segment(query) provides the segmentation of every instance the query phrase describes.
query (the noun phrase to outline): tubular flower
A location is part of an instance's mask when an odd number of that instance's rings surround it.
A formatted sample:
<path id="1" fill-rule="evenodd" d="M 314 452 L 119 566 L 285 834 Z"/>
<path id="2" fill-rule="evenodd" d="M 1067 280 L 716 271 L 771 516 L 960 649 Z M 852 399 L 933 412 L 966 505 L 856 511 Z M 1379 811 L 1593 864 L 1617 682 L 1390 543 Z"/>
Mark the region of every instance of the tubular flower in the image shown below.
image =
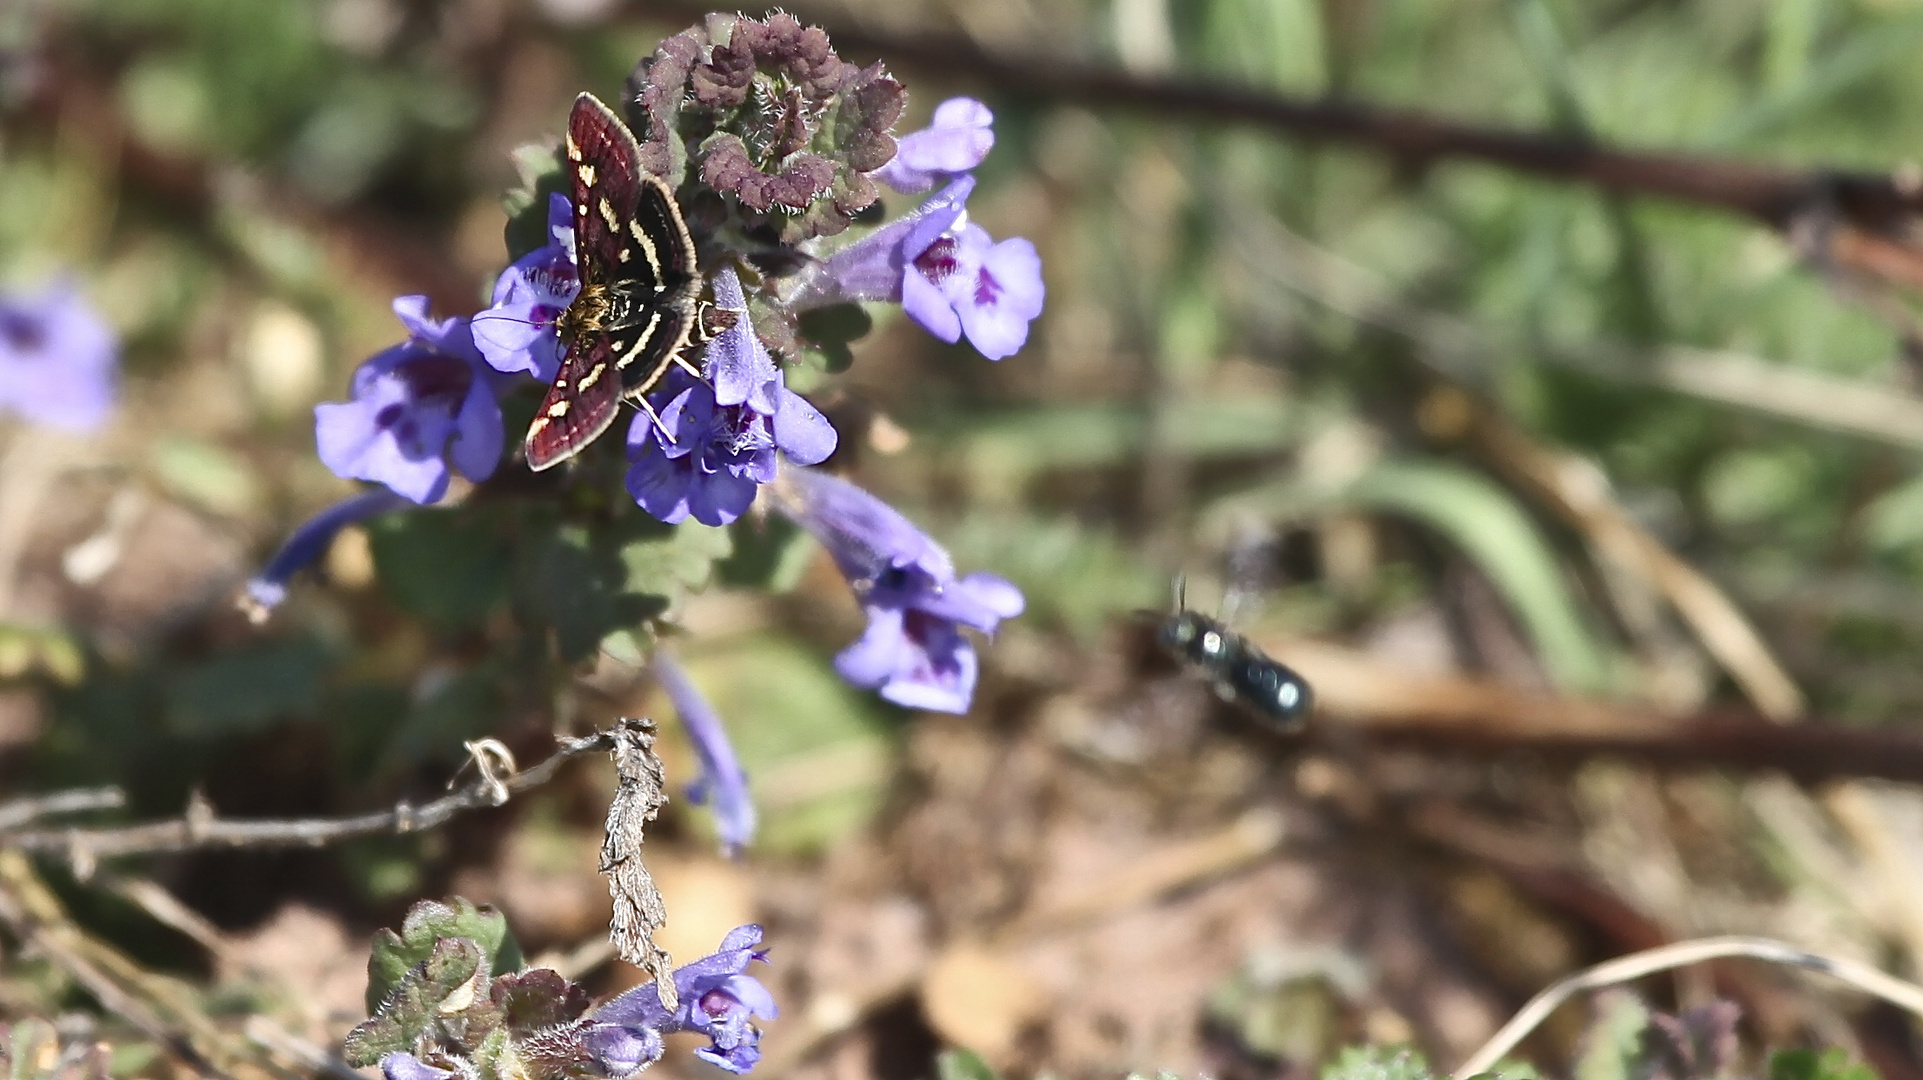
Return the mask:
<path id="1" fill-rule="evenodd" d="M 1013 584 L 993 574 L 979 572 L 957 579 L 950 555 L 893 508 L 853 484 L 814 470 L 794 469 L 784 474 L 781 509 L 825 545 L 855 592 L 870 621 L 863 637 L 836 657 L 836 669 L 854 685 L 879 690 L 883 698 L 904 706 L 951 713 L 967 712 L 980 666 L 974 648 L 959 630 L 963 625 L 991 634 L 1002 619 L 1021 614 L 1025 598 Z"/>
<path id="2" fill-rule="evenodd" d="M 552 382 L 558 372 L 563 349 L 554 325 L 581 289 L 573 245 L 573 208 L 567 197 L 557 193 L 550 196 L 548 219 L 550 242 L 511 264 L 497 280 L 490 307 L 472 317 L 472 332 L 475 345 L 492 368 L 503 373 L 528 373 L 541 382 Z"/>
<path id="3" fill-rule="evenodd" d="M 896 191 L 907 193 L 926 191 L 937 182 L 966 173 L 980 165 L 994 145 L 993 115 L 986 105 L 975 99 L 960 97 L 949 99 L 937 107 L 928 128 L 899 137 L 896 156 L 874 175 Z"/>
<path id="4" fill-rule="evenodd" d="M 661 520 L 674 524 L 689 517 L 708 525 L 727 525 L 747 510 L 759 486 L 775 479 L 777 449 L 799 464 L 817 464 L 833 453 L 838 438 L 829 422 L 804 399 L 786 388 L 783 376 L 750 325 L 738 276 L 729 268 L 716 276 L 716 304 L 738 313 L 734 324 L 707 347 L 703 381 L 673 374 L 667 390 L 656 396 L 659 425 L 643 411 L 632 423 L 628 437 L 628 490 L 640 506 Z"/>
<path id="5" fill-rule="evenodd" d="M 291 579 L 296 573 L 318 561 L 343 528 L 390 511 L 413 506 L 409 499 L 384 486 L 368 490 L 329 506 L 299 526 L 283 543 L 261 572 L 247 582 L 242 604 L 253 621 L 261 622 L 285 600 Z"/>
<path id="6" fill-rule="evenodd" d="M 503 448 L 502 418 L 487 366 L 475 345 L 467 318 L 453 318 L 437 322 L 427 318 L 427 298 L 407 295 L 394 301 L 394 311 L 411 333 L 408 341 L 376 355 L 357 368 L 351 383 L 352 401 L 316 405 L 316 435 L 320 460 L 338 476 L 381 483 L 419 504 L 432 504 L 444 496 L 451 478 L 447 458 L 468 480 L 481 481 L 493 473 Z"/>
<path id="7" fill-rule="evenodd" d="M 972 176 L 955 179 L 916 210 L 835 253 L 797 286 L 791 302 L 797 310 L 857 300 L 899 301 L 907 314 L 937 338 L 952 343 L 965 336 L 988 359 L 1000 359 L 1017 352 L 1026 341 L 1029 323 L 1040 314 L 1046 297 L 1039 257 L 1032 243 L 1019 237 L 996 243 L 985 230 L 967 220 L 966 201 L 975 186 Z"/>
<path id="8" fill-rule="evenodd" d="M 11 410 L 34 422 L 77 432 L 95 431 L 107 420 L 115 404 L 119 346 L 114 333 L 72 282 L 56 281 L 35 293 L 0 297 L 0 410 Z"/>
<path id="9" fill-rule="evenodd" d="M 608 1076 L 627 1076 L 660 1058 L 663 1051 L 662 1035 L 689 1030 L 708 1037 L 712 1045 L 697 1050 L 696 1055 L 735 1074 L 746 1073 L 759 1061 L 759 1031 L 752 1020 L 776 1018 L 777 1009 L 771 993 L 758 979 L 744 973 L 749 962 L 766 960 L 766 951 L 759 948 L 763 933 L 760 925 L 739 926 L 727 935 L 716 953 L 675 970 L 673 977 L 680 1005 L 671 1013 L 662 1006 L 656 987 L 651 983 L 629 990 L 598 1008 L 586 1018 L 585 1046 Z"/>
<path id="10" fill-rule="evenodd" d="M 757 825 L 756 811 L 748 788 L 747 779 L 719 716 L 676 661 L 665 653 L 657 653 L 653 661 L 654 673 L 671 700 L 701 764 L 702 776 L 691 788 L 690 797 L 695 804 L 711 804 L 724 854 L 732 855 L 752 841 Z"/>

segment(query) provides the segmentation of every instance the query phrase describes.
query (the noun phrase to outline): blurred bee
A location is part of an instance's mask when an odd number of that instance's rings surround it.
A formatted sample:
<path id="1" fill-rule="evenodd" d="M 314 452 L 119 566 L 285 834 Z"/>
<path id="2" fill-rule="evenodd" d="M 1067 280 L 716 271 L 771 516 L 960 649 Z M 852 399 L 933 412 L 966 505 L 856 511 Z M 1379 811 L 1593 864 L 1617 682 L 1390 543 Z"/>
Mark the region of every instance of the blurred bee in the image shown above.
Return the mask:
<path id="1" fill-rule="evenodd" d="M 1295 671 L 1273 659 L 1243 637 L 1228 630 L 1222 622 L 1186 608 L 1179 582 L 1175 612 L 1162 619 L 1155 634 L 1158 645 L 1182 666 L 1208 683 L 1220 699 L 1235 705 L 1271 729 L 1291 734 L 1304 726 L 1312 706 L 1312 694 L 1308 683 Z"/>

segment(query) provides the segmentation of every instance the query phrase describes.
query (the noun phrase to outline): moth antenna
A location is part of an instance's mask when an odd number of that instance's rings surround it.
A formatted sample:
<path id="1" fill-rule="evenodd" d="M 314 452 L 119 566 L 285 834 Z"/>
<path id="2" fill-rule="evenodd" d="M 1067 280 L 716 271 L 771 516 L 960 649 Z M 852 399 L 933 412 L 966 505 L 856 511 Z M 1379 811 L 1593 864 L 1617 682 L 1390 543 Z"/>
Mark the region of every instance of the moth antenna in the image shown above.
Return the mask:
<path id="1" fill-rule="evenodd" d="M 656 411 L 644 396 L 638 396 L 633 399 L 638 406 L 650 419 L 656 430 L 660 432 L 662 436 L 672 442 L 675 434 L 669 430 Z"/>
<path id="2" fill-rule="evenodd" d="M 705 377 L 702 371 L 694 365 L 683 355 L 677 352 L 672 359 L 674 363 L 698 379 L 704 379 Z"/>

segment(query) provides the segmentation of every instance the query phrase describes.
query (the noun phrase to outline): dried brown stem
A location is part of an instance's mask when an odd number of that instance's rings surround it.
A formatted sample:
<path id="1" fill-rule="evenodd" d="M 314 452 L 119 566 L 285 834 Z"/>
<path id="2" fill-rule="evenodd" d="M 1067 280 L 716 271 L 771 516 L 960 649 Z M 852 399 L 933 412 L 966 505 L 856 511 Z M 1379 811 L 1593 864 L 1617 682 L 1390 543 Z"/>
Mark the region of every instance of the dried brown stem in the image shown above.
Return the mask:
<path id="1" fill-rule="evenodd" d="M 368 835 L 409 833 L 437 827 L 461 812 L 500 805 L 511 795 L 546 783 L 564 763 L 587 752 L 606 750 L 613 744 L 609 732 L 564 742 L 554 754 L 534 767 L 500 778 L 484 767 L 474 782 L 417 808 L 402 800 L 389 810 L 335 819 L 219 820 L 205 803 L 196 800 L 180 818 L 115 828 L 67 828 L 0 831 L 0 848 L 63 854 L 79 869 L 87 869 L 101 859 L 214 848 L 255 848 L 316 847 Z"/>

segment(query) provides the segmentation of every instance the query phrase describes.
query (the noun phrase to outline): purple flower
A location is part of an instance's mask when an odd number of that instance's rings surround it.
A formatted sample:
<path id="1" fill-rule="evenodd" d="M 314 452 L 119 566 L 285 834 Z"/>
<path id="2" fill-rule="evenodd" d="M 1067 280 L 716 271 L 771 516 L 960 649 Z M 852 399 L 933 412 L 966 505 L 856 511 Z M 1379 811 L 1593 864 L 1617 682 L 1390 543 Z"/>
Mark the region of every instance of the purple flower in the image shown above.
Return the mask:
<path id="1" fill-rule="evenodd" d="M 338 476 L 381 483 L 419 504 L 433 504 L 445 495 L 450 479 L 445 453 L 462 474 L 474 482 L 487 478 L 496 467 L 503 448 L 502 417 L 487 367 L 475 346 L 467 319 L 453 318 L 437 322 L 428 319 L 426 296 L 396 298 L 393 309 L 410 332 L 410 340 L 371 357 L 355 371 L 351 386 L 353 401 L 316 405 L 316 434 L 320 460 Z"/>
<path id="2" fill-rule="evenodd" d="M 967 172 L 980 164 L 994 145 L 993 114 L 982 102 L 969 98 L 961 97 L 948 99 L 935 109 L 930 127 L 901 137 L 895 157 L 873 175 L 896 190 L 907 193 L 926 191 L 938 181 Z"/>
<path id="3" fill-rule="evenodd" d="M 855 485 L 815 470 L 793 469 L 784 474 L 782 509 L 826 546 L 863 605 L 870 621 L 862 638 L 836 657 L 836 668 L 851 684 L 878 690 L 885 699 L 907 707 L 954 713 L 967 712 L 979 669 L 974 648 L 958 629 L 965 625 L 991 634 L 1001 619 L 1020 615 L 1025 601 L 1016 586 L 995 575 L 977 572 L 957 580 L 950 555 L 893 508 Z"/>
<path id="4" fill-rule="evenodd" d="M 385 487 L 365 491 L 326 508 L 297 528 L 281 546 L 260 573 L 246 583 L 242 605 L 253 622 L 262 622 L 286 597 L 289 582 L 295 573 L 315 563 L 325 552 L 342 528 L 387 512 L 413 505 L 408 499 Z"/>
<path id="5" fill-rule="evenodd" d="M 657 652 L 653 661 L 654 673 L 673 703 L 702 766 L 702 776 L 689 790 L 690 799 L 697 805 L 712 802 L 718 835 L 725 855 L 731 855 L 752 841 L 757 825 L 756 813 L 747 785 L 747 776 L 741 767 L 720 718 L 678 664 L 667 653 Z"/>
<path id="6" fill-rule="evenodd" d="M 77 432 L 97 430 L 114 408 L 119 347 L 115 334 L 71 281 L 55 281 L 35 293 L 0 297 L 0 409 L 12 409 L 30 421 Z"/>
<path id="7" fill-rule="evenodd" d="M 760 981 L 743 973 L 750 961 L 766 960 L 766 952 L 758 948 L 763 935 L 761 926 L 750 924 L 731 930 L 716 953 L 675 970 L 673 977 L 680 1005 L 671 1015 L 663 1006 L 653 983 L 634 988 L 607 1002 L 587 1018 L 586 1045 L 608 1076 L 626 1076 L 660 1058 L 663 1034 L 691 1030 L 710 1038 L 712 1046 L 695 1051 L 698 1056 L 736 1074 L 748 1072 L 759 1059 L 759 1032 L 752 1019 L 773 1019 L 778 1013 L 773 997 Z"/>
<path id="8" fill-rule="evenodd" d="M 967 221 L 965 203 L 975 181 L 967 175 L 955 180 L 913 212 L 834 254 L 797 286 L 789 304 L 796 310 L 855 300 L 899 301 L 908 315 L 939 339 L 953 343 L 964 335 L 986 358 L 997 360 L 1017 352 L 1026 341 L 1029 323 L 1041 313 L 1046 293 L 1038 254 L 1030 241 L 1016 237 L 996 244 L 984 229 Z"/>
<path id="9" fill-rule="evenodd" d="M 558 193 L 550 196 L 548 226 L 554 241 L 527 254 L 505 270 L 497 280 L 490 307 L 472 317 L 473 340 L 488 364 L 502 373 L 526 372 L 542 382 L 552 382 L 557 375 L 563 349 L 555 329 L 556 320 L 578 294 L 580 285 L 573 244 L 572 206 L 567 197 Z"/>
<path id="10" fill-rule="evenodd" d="M 816 464 L 832 454 L 838 439 L 831 425 L 809 402 L 787 389 L 782 375 L 751 327 L 738 277 L 730 267 L 715 277 L 716 305 L 739 312 L 736 323 L 707 346 L 703 381 L 675 373 L 658 399 L 659 426 L 644 412 L 636 417 L 629 430 L 627 488 L 638 504 L 659 519 L 673 524 L 689 517 L 708 525 L 724 525 L 738 518 L 752 502 L 758 487 L 775 479 L 777 449 L 799 464 Z"/>
<path id="11" fill-rule="evenodd" d="M 1017 237 L 996 243 L 983 228 L 971 223 L 941 236 L 912 260 L 913 271 L 904 277 L 903 304 L 908 314 L 937 337 L 953 344 L 964 332 L 973 346 L 991 361 L 1016 353 L 1026 342 L 1030 322 L 1041 313 L 1045 296 L 1039 256 L 1031 241 Z"/>

